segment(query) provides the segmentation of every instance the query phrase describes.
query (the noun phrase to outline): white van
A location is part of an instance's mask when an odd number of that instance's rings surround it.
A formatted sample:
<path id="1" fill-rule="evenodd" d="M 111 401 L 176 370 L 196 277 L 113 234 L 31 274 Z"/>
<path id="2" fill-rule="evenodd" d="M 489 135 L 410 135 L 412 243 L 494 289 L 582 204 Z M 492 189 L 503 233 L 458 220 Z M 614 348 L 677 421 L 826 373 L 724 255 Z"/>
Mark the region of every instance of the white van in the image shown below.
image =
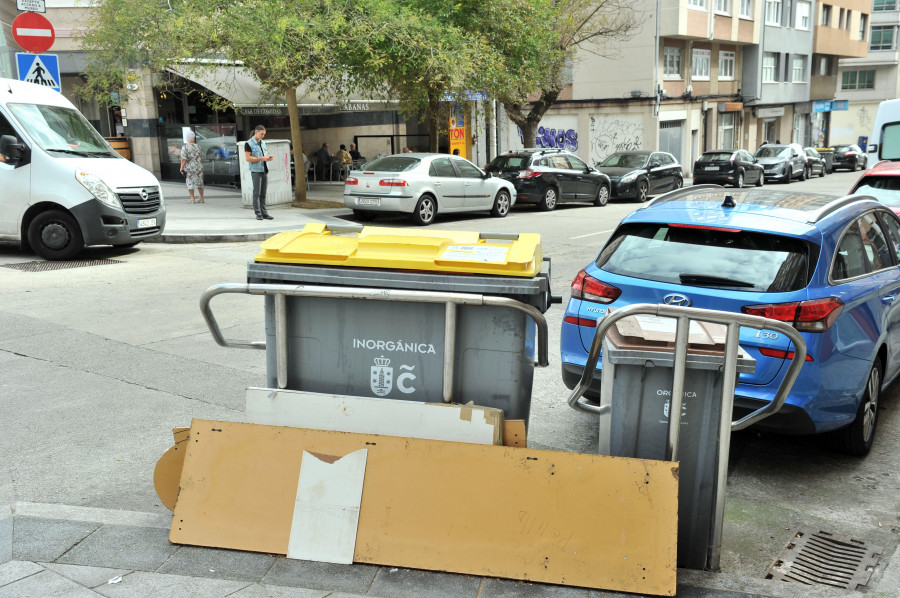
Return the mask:
<path id="1" fill-rule="evenodd" d="M 148 171 L 119 156 L 75 107 L 61 94 L 47 87 L 8 79 L 0 79 L 0 240 L 17 241 L 44 258 L 54 260 L 71 259 L 87 245 L 134 246 L 142 240 L 162 233 L 165 225 L 165 205 L 158 180 Z"/>
<path id="2" fill-rule="evenodd" d="M 876 155 L 870 157 L 870 163 L 874 163 L 881 159 L 880 148 L 882 144 L 882 129 L 887 124 L 900 122 L 900 99 L 885 100 L 879 104 L 874 123 L 872 132 L 869 137 L 867 145 L 867 153 Z"/>

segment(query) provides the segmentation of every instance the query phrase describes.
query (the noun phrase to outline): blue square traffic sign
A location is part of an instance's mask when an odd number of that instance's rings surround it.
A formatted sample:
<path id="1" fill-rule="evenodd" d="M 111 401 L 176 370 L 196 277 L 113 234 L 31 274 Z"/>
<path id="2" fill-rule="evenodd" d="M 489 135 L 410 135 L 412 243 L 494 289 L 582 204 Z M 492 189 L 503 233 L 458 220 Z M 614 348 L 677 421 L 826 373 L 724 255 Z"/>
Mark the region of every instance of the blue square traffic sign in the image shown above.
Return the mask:
<path id="1" fill-rule="evenodd" d="M 61 92 L 58 56 L 49 54 L 40 54 L 16 53 L 19 80 L 47 86 L 59 92 Z"/>

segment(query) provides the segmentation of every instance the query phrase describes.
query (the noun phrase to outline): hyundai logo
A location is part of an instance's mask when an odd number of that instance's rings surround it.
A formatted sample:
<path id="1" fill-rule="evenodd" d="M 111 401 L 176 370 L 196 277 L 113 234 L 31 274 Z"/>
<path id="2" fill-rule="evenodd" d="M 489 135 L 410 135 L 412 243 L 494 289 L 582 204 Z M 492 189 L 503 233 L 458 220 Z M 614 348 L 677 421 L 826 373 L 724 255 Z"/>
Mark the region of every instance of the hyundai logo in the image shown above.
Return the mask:
<path id="1" fill-rule="evenodd" d="M 145 201 L 149 199 L 149 194 L 147 190 L 145 189 L 141 189 L 140 193 L 140 197 Z"/>
<path id="2" fill-rule="evenodd" d="M 686 296 L 681 294 L 675 293 L 666 295 L 663 299 L 663 302 L 668 305 L 688 307 L 692 305 L 692 301 Z"/>

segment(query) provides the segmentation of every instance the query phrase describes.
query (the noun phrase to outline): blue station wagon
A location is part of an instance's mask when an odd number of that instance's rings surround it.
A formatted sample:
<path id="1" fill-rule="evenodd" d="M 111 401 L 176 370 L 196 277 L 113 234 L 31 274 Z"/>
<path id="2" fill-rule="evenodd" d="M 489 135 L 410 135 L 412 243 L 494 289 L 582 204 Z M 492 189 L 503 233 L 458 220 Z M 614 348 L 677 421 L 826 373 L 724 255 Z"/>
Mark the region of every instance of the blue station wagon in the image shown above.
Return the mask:
<path id="1" fill-rule="evenodd" d="M 803 336 L 809 353 L 783 408 L 757 425 L 762 428 L 798 434 L 827 433 L 836 449 L 859 457 L 868 453 L 875 437 L 880 390 L 900 373 L 900 220 L 890 209 L 867 196 L 838 197 L 814 193 L 729 189 L 709 185 L 670 192 L 624 218 L 596 259 L 576 275 L 561 330 L 562 377 L 569 388 L 575 388 L 580 380 L 598 320 L 611 310 L 635 303 L 669 303 L 762 316 L 792 324 Z M 743 416 L 771 401 L 794 355 L 788 338 L 773 331 L 742 329 L 740 344 L 756 361 L 756 371 L 740 375 L 735 394 L 735 416 Z M 600 371 L 585 396 L 599 397 Z"/>

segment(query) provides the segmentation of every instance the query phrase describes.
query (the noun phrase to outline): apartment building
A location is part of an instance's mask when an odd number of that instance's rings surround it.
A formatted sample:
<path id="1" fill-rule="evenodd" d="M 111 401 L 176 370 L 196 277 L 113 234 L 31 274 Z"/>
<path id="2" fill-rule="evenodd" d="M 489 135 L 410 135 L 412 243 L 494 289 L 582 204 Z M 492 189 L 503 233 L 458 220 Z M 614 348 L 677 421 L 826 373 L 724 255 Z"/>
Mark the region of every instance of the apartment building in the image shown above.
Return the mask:
<path id="1" fill-rule="evenodd" d="M 861 38 L 866 51 L 851 58 L 843 58 L 839 61 L 836 78 L 836 91 L 834 97 L 845 102 L 848 110 L 831 112 L 831 144 L 854 143 L 870 135 L 879 102 L 900 97 L 900 53 L 897 46 L 898 28 L 900 24 L 900 0 L 863 0 L 871 9 L 869 36 Z"/>

